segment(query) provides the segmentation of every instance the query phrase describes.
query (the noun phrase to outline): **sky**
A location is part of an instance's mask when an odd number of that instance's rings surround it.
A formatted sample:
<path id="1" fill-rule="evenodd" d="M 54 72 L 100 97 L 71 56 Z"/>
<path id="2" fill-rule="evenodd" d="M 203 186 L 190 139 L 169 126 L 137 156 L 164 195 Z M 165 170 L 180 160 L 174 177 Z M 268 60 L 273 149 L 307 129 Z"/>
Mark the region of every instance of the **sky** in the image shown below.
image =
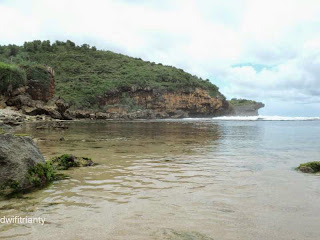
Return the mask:
<path id="1" fill-rule="evenodd" d="M 320 116 L 320 0 L 314 0 L 157 0 L 62 0 L 0 0 L 0 44 L 22 44 L 26 41 L 39 40 L 71 40 L 79 45 L 87 43 L 100 49 L 109 50 L 150 61 L 175 66 L 200 77 L 208 79 L 219 87 L 221 92 L 229 99 L 234 97 L 251 99 L 264 102 L 267 106 L 259 112 L 262 115 L 299 116 Z"/>

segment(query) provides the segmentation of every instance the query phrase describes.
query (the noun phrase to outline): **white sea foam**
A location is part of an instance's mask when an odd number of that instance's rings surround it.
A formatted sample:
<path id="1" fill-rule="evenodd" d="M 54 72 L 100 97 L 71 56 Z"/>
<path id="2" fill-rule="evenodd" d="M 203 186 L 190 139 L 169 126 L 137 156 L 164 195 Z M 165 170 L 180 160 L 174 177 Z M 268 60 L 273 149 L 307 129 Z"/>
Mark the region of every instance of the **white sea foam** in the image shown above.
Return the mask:
<path id="1" fill-rule="evenodd" d="M 220 117 L 215 117 L 211 119 L 215 120 L 234 121 L 311 121 L 320 120 L 320 117 L 295 117 L 277 116 L 224 116 Z"/>

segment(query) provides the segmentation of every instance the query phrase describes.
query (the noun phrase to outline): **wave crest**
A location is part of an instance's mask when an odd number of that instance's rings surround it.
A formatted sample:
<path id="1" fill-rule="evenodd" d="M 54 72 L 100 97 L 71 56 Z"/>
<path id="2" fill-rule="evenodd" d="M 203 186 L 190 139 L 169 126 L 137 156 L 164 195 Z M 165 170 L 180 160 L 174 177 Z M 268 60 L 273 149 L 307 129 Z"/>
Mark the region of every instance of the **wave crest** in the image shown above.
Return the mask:
<path id="1" fill-rule="evenodd" d="M 221 117 L 215 117 L 211 119 L 216 120 L 235 121 L 313 121 L 320 120 L 320 117 L 295 117 L 277 116 L 223 116 Z"/>

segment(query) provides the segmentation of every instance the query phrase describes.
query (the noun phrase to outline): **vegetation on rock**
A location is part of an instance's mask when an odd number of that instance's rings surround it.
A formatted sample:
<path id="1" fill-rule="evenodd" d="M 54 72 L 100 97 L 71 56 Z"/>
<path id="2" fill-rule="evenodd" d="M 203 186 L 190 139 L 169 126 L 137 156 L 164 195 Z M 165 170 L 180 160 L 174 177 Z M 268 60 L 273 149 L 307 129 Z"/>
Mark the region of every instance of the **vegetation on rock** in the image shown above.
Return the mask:
<path id="1" fill-rule="evenodd" d="M 233 99 L 229 100 L 229 104 L 230 103 L 234 106 L 243 106 L 253 104 L 259 104 L 261 103 L 251 100 L 243 99 L 231 98 Z"/>
<path id="2" fill-rule="evenodd" d="M 50 162 L 45 162 L 47 163 L 43 164 L 40 163 L 33 167 L 29 169 L 28 174 L 28 178 L 32 187 L 42 187 L 46 185 L 56 179 L 56 177 L 53 166 L 52 165 Z"/>
<path id="3" fill-rule="evenodd" d="M 56 169 L 61 170 L 66 170 L 73 167 L 78 167 L 93 166 L 94 164 L 91 158 L 81 157 L 76 157 L 70 154 L 65 154 L 58 157 L 53 158 L 51 159 L 51 163 Z"/>
<path id="4" fill-rule="evenodd" d="M 53 167 L 50 162 L 46 162 L 45 164 L 39 163 L 33 167 L 29 168 L 27 175 L 28 180 L 29 182 L 28 186 L 21 186 L 17 180 L 11 179 L 10 179 L 4 183 L 0 186 L 0 196 L 8 196 L 22 192 L 28 192 L 32 190 L 44 187 L 51 183 L 52 181 L 56 180 L 56 174 Z"/>
<path id="5" fill-rule="evenodd" d="M 50 76 L 47 69 L 44 65 L 40 64 L 24 62 L 24 63 L 19 65 L 21 69 L 22 68 L 25 71 L 27 79 L 30 80 L 36 80 L 41 82 L 47 89 L 50 83 Z"/>
<path id="6" fill-rule="evenodd" d="M 144 61 L 139 58 L 135 58 L 108 51 L 99 50 L 86 44 L 79 46 L 69 40 L 65 42 L 57 41 L 52 44 L 48 41 L 41 41 L 37 40 L 32 42 L 27 42 L 22 46 L 11 45 L 5 46 L 0 46 L 0 61 L 5 62 L 11 62 L 23 66 L 33 64 L 45 64 L 51 66 L 56 72 L 56 94 L 60 96 L 70 103 L 73 108 L 79 109 L 100 108 L 99 99 L 107 93 L 124 90 L 132 88 L 139 89 L 153 89 L 169 91 L 192 91 L 197 88 L 208 90 L 212 97 L 224 97 L 219 91 L 217 87 L 208 80 L 204 80 L 175 67 Z M 27 70 L 27 77 L 30 73 Z"/>
<path id="7" fill-rule="evenodd" d="M 11 180 L 9 180 L 1 185 L 0 188 L 0 196 L 6 196 L 11 194 L 18 193 L 20 190 L 21 192 L 21 187 L 18 181 L 10 179 Z"/>
<path id="8" fill-rule="evenodd" d="M 25 85 L 26 81 L 26 75 L 24 70 L 13 64 L 8 64 L 1 62 L 0 63 L 0 94 L 5 94 L 8 90 L 11 91 L 17 88 Z"/>
<path id="9" fill-rule="evenodd" d="M 315 173 L 320 172 L 320 161 L 312 161 L 314 162 L 309 162 L 301 164 L 299 165 L 301 166 L 297 167 L 297 170 L 299 170 L 306 173 Z"/>

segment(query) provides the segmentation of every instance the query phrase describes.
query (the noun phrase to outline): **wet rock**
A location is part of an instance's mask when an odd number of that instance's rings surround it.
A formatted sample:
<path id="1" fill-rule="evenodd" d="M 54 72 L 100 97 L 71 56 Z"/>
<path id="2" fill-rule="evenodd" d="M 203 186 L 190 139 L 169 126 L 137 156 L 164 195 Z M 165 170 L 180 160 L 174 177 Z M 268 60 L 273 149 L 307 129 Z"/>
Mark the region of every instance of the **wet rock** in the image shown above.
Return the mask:
<path id="1" fill-rule="evenodd" d="M 70 115 L 73 118 L 83 119 L 86 118 L 90 118 L 90 116 L 91 112 L 83 110 L 74 110 L 76 111 L 67 110 L 66 113 Z"/>
<path id="2" fill-rule="evenodd" d="M 302 166 L 298 169 L 302 172 L 305 173 L 314 173 L 314 170 L 310 167 L 306 166 Z"/>
<path id="3" fill-rule="evenodd" d="M 40 130 L 49 129 L 68 129 L 69 127 L 69 126 L 62 122 L 56 122 L 52 121 L 54 122 L 50 122 L 44 123 L 42 124 L 37 126 L 36 129 Z"/>
<path id="4" fill-rule="evenodd" d="M 179 118 L 187 118 L 189 116 L 188 113 L 182 110 L 179 110 L 175 111 L 171 117 L 172 118 L 178 119 Z"/>
<path id="5" fill-rule="evenodd" d="M 105 113 L 99 112 L 95 114 L 95 118 L 98 119 L 110 119 L 110 114 L 109 113 Z"/>
<path id="6" fill-rule="evenodd" d="M 300 165 L 297 169 L 298 170 L 305 173 L 315 173 L 320 172 L 320 161 L 312 161 L 314 162 L 309 162 L 301 164 Z"/>
<path id="7" fill-rule="evenodd" d="M 53 128 L 58 129 L 68 129 L 69 127 L 69 126 L 61 122 L 53 122 L 52 125 Z"/>
<path id="8" fill-rule="evenodd" d="M 95 165 L 91 158 L 81 157 L 77 157 L 73 155 L 69 154 L 64 154 L 64 155 L 51 159 L 51 162 L 54 167 L 59 170 L 66 170 L 73 167 L 84 167 L 91 166 Z"/>
<path id="9" fill-rule="evenodd" d="M 53 174 L 49 166 L 46 165 L 44 158 L 38 148 L 30 137 L 15 136 L 10 134 L 1 134 L 0 137 L 0 193 L 5 195 L 14 192 L 24 190 L 47 183 L 48 181 L 52 180 Z"/>

